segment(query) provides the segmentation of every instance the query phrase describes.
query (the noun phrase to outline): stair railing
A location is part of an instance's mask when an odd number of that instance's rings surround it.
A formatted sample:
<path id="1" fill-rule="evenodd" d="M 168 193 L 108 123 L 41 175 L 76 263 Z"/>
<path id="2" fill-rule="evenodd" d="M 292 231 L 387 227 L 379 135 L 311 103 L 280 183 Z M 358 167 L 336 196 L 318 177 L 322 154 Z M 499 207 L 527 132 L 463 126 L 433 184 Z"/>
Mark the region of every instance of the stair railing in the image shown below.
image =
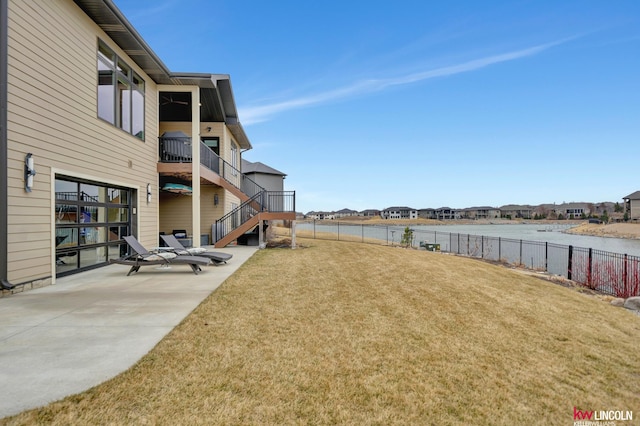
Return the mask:
<path id="1" fill-rule="evenodd" d="M 272 213 L 295 212 L 295 191 L 263 191 L 255 195 L 227 214 L 215 222 L 212 226 L 212 235 L 214 243 L 219 241 L 230 233 L 239 226 L 260 212 L 265 212 L 267 211 Z"/>
<path id="2" fill-rule="evenodd" d="M 210 169 L 247 195 L 251 197 L 265 190 L 254 181 L 241 173 L 238 169 L 220 157 L 201 141 L 200 148 L 200 160 L 201 164 Z"/>
<path id="3" fill-rule="evenodd" d="M 255 195 L 230 212 L 226 214 L 215 222 L 212 227 L 212 237 L 215 244 L 230 233 L 239 226 L 260 212 L 263 207 L 262 200 L 264 191 Z M 256 205 L 260 207 L 260 210 L 256 209 Z"/>

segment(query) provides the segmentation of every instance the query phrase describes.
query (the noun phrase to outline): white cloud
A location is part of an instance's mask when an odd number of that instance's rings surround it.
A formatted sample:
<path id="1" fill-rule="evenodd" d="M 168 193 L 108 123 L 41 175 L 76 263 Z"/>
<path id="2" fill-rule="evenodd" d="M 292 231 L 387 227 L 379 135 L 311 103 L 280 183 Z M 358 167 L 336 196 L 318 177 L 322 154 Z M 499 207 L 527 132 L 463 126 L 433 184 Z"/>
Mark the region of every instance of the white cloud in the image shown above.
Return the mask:
<path id="1" fill-rule="evenodd" d="M 289 110 L 308 107 L 377 91 L 393 86 L 410 84 L 438 77 L 444 77 L 477 70 L 492 65 L 535 55 L 557 45 L 567 42 L 576 37 L 572 37 L 511 52 L 477 59 L 462 63 L 397 77 L 382 79 L 369 79 L 356 82 L 349 86 L 316 94 L 274 103 L 244 108 L 240 108 L 239 115 L 244 125 L 248 125 L 266 121 L 276 114 Z"/>

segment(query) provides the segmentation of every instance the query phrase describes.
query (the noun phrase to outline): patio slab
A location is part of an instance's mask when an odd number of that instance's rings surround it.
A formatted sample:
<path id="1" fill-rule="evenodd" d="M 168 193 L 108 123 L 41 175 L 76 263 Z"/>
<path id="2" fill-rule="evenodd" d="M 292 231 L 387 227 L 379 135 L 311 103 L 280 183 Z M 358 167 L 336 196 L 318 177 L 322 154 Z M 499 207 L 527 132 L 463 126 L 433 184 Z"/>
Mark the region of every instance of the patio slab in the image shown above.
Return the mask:
<path id="1" fill-rule="evenodd" d="M 34 408 L 88 389 L 105 381 L 128 369 L 147 353 L 225 280 L 257 251 L 257 247 L 236 246 L 215 250 L 234 254 L 228 264 L 206 267 L 196 276 L 187 265 L 175 265 L 168 269 L 142 268 L 137 274 L 127 277 L 128 266 L 114 265 L 58 279 L 56 284 L 0 298 L 0 381 L 4 389 L 0 404 L 0 418 Z"/>

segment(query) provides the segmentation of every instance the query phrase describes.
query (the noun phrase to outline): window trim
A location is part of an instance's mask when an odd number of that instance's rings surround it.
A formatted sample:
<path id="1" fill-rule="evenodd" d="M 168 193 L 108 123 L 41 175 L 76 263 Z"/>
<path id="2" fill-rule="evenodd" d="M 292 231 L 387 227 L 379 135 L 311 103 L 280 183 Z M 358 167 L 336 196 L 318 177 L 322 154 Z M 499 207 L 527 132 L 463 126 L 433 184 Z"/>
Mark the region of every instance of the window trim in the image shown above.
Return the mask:
<path id="1" fill-rule="evenodd" d="M 145 94 L 146 82 L 129 64 L 120 57 L 102 40 L 98 39 L 97 54 L 97 118 L 110 124 L 145 142 L 146 116 L 146 98 Z M 110 73 L 112 93 L 107 99 L 101 97 L 100 90 L 101 82 L 108 77 L 106 73 Z M 101 116 L 101 101 L 113 103 L 108 117 Z M 141 129 L 135 134 L 135 119 L 141 119 Z M 142 96 L 142 105 L 137 107 L 138 95 Z M 137 112 L 136 107 L 142 110 Z M 129 95 L 123 97 L 125 92 Z M 121 90 L 123 84 L 125 89 Z"/>

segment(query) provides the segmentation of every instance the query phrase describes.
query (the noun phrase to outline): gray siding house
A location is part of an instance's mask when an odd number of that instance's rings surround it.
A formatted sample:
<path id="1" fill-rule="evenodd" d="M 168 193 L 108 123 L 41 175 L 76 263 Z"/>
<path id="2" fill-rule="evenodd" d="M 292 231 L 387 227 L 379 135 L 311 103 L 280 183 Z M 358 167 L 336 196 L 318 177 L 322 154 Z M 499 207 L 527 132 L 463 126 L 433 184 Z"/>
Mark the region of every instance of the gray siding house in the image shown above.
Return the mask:
<path id="1" fill-rule="evenodd" d="M 286 174 L 260 162 L 252 162 L 242 159 L 242 173 L 249 178 L 268 191 L 284 191 L 284 179 L 286 178 Z"/>
<path id="2" fill-rule="evenodd" d="M 630 194 L 623 198 L 624 202 L 624 210 L 627 214 L 629 220 L 636 220 L 640 219 L 640 191 L 633 192 L 635 193 Z"/>

